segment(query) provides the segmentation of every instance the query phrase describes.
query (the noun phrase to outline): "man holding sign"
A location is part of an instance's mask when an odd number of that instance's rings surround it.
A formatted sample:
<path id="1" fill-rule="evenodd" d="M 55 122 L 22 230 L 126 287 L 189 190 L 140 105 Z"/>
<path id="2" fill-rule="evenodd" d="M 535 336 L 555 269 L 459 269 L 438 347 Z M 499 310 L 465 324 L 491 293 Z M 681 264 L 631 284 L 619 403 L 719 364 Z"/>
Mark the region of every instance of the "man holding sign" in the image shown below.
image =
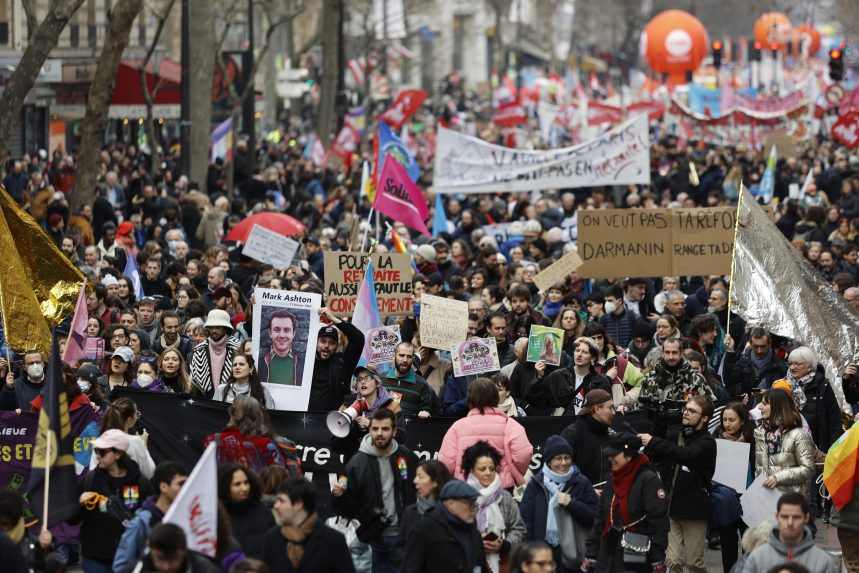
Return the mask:
<path id="1" fill-rule="evenodd" d="M 539 408 L 556 408 L 556 415 L 562 409 L 564 416 L 574 415 L 579 413 L 584 404 L 585 395 L 592 390 L 599 388 L 611 394 L 611 382 L 606 378 L 595 371 L 594 365 L 599 355 L 599 348 L 593 339 L 586 337 L 581 337 L 575 341 L 573 357 L 573 367 L 560 368 L 541 381 L 539 377 L 529 389 L 526 399 L 533 405 Z"/>

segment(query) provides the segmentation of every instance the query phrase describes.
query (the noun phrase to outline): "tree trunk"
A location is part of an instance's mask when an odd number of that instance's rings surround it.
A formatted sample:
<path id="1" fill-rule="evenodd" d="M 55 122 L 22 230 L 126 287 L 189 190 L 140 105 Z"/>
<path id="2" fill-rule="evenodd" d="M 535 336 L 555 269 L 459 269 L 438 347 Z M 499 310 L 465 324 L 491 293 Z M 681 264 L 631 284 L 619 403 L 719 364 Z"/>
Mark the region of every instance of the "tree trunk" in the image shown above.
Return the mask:
<path id="1" fill-rule="evenodd" d="M 332 127 L 332 122 L 335 110 L 337 94 L 340 10 L 340 0 L 324 0 L 322 23 L 322 44 L 323 54 L 317 129 L 316 134 L 324 146 L 328 148 Z"/>
<path id="2" fill-rule="evenodd" d="M 211 126 L 211 105 L 215 59 L 215 48 L 212 0 L 190 0 L 190 57 L 191 65 L 189 82 L 191 107 L 190 115 L 191 127 L 191 168 L 190 179 L 198 183 L 203 191 L 207 193 L 206 186 Z"/>
<path id="3" fill-rule="evenodd" d="M 161 154 L 159 150 L 159 142 L 155 130 L 154 111 L 154 98 L 160 88 L 160 81 L 151 93 L 146 80 L 146 69 L 159 42 L 168 17 L 176 0 L 170 0 L 161 15 L 157 15 L 158 21 L 154 36 L 143 60 L 138 69 L 140 77 L 141 88 L 146 107 L 146 133 L 152 161 L 152 176 L 158 176 L 161 171 Z"/>
<path id="4" fill-rule="evenodd" d="M 82 0 L 54 0 L 49 9 L 45 19 L 31 36 L 26 48 L 0 99 L 0 158 L 5 157 L 12 137 L 17 127 L 23 104 L 27 94 L 34 85 L 42 66 L 50 53 L 56 46 L 60 35 L 71 17 L 84 1 Z"/>
<path id="5" fill-rule="evenodd" d="M 96 184 L 99 169 L 98 162 L 99 155 L 104 143 L 104 134 L 107 126 L 109 102 L 113 93 L 118 66 L 124 50 L 127 45 L 132 25 L 143 6 L 143 0 L 118 0 L 109 14 L 108 30 L 93 78 L 90 84 L 82 130 L 75 189 L 73 194 L 71 208 L 75 211 L 82 205 L 90 204 L 94 201 Z"/>

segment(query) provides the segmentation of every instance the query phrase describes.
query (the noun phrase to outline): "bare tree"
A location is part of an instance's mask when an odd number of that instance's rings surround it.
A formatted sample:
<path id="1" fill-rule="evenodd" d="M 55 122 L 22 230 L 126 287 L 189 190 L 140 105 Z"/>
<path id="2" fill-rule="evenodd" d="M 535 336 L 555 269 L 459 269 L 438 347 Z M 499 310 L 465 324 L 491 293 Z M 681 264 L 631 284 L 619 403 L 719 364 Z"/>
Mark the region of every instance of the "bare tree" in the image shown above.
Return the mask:
<path id="1" fill-rule="evenodd" d="M 82 205 L 91 204 L 94 200 L 98 171 L 98 159 L 103 143 L 105 130 L 107 126 L 109 102 L 114 90 L 117 70 L 124 50 L 128 43 L 130 31 L 134 21 L 143 7 L 143 0 L 118 0 L 108 14 L 107 33 L 93 78 L 90 84 L 82 130 L 75 192 L 72 196 L 72 209 L 75 210 Z"/>
<path id="2" fill-rule="evenodd" d="M 505 67 L 505 59 L 506 45 L 503 33 L 503 28 L 508 19 L 513 0 L 485 0 L 491 8 L 494 14 L 494 40 L 493 45 L 494 49 L 493 58 L 493 66 L 499 74 L 503 74 Z"/>
<path id="3" fill-rule="evenodd" d="M 190 40 L 189 45 L 188 97 L 191 103 L 189 116 L 190 124 L 190 179 L 198 183 L 204 192 L 207 178 L 212 110 L 212 91 L 215 62 L 214 15 L 213 0 L 188 0 L 188 7 L 190 15 L 188 27 Z"/>
<path id="4" fill-rule="evenodd" d="M 322 47 L 323 51 L 322 64 L 322 75 L 320 85 L 320 98 L 317 119 L 316 135 L 324 146 L 328 146 L 332 129 L 332 121 L 335 111 L 339 68 L 338 63 L 340 36 L 341 0 L 324 0 L 322 23 Z"/>
<path id="5" fill-rule="evenodd" d="M 42 66 L 50 53 L 56 47 L 60 35 L 72 16 L 84 1 L 82 0 L 53 0 L 44 19 L 30 36 L 27 46 L 0 99 L 0 158 L 5 157 L 10 142 L 17 127 L 21 109 L 26 96 L 35 83 Z"/>

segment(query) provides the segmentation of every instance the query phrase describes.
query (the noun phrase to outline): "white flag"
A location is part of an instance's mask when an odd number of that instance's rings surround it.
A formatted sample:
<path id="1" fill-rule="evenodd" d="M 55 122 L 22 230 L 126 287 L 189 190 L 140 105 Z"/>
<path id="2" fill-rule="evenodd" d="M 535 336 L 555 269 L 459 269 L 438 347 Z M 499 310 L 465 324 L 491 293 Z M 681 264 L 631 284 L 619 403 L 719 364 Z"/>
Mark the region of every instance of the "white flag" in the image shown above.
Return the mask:
<path id="1" fill-rule="evenodd" d="M 217 541 L 217 509 L 218 505 L 217 484 L 217 463 L 216 456 L 217 444 L 213 441 L 206 449 L 194 468 L 179 494 L 169 508 L 162 521 L 166 523 L 173 523 L 181 527 L 186 533 L 188 549 L 203 553 L 211 557 L 215 556 Z"/>
<path id="2" fill-rule="evenodd" d="M 804 182 L 800 191 L 800 199 L 805 195 L 809 185 L 814 181 L 813 166 L 810 166 L 807 176 Z"/>

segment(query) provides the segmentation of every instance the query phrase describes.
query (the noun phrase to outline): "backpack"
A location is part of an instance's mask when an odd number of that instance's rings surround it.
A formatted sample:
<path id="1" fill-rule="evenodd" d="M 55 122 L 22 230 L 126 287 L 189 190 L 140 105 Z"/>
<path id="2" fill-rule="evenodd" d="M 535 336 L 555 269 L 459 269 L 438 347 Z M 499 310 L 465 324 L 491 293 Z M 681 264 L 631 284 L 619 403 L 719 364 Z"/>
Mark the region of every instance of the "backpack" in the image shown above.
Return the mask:
<path id="1" fill-rule="evenodd" d="M 295 442 L 282 436 L 275 436 L 274 440 L 285 462 L 285 468 L 289 474 L 289 478 L 296 477 L 301 477 L 303 473 L 301 465 L 301 459 L 298 453 Z"/>

